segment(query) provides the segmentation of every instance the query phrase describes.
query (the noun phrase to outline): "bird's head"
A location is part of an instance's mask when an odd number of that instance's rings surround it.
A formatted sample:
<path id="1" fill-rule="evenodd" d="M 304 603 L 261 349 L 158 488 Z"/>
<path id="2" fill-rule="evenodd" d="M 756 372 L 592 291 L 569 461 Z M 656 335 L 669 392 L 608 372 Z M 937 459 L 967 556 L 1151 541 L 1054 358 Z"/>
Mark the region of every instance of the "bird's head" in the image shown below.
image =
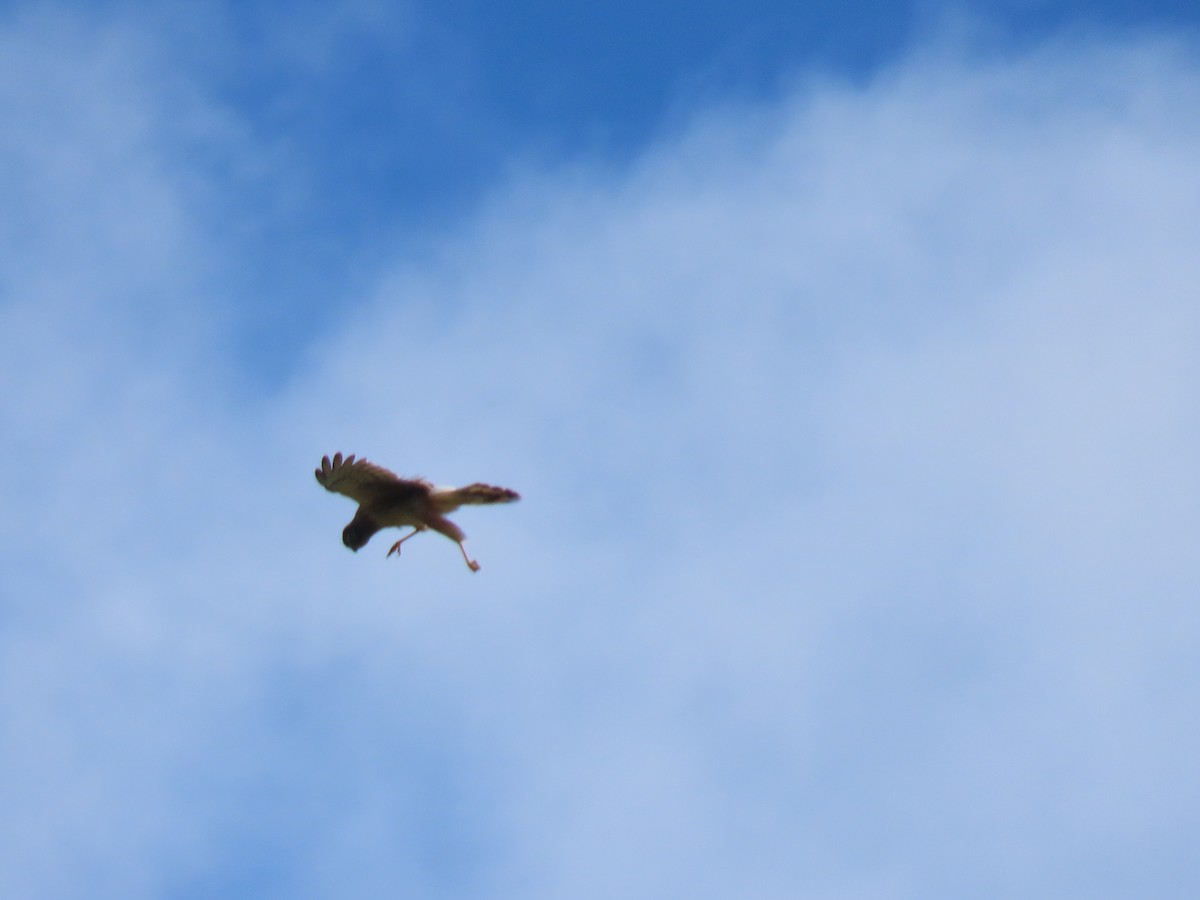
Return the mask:
<path id="1" fill-rule="evenodd" d="M 344 529 L 342 537 L 344 545 L 356 552 L 367 543 L 373 534 L 379 529 L 375 523 L 361 514 L 356 516 Z"/>

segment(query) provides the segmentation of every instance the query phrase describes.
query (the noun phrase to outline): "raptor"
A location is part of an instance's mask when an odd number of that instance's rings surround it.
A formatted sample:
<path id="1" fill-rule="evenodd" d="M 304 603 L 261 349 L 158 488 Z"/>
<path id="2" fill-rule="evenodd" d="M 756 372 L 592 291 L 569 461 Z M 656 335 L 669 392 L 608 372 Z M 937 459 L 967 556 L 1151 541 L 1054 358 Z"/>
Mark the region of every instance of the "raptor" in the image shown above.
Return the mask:
<path id="1" fill-rule="evenodd" d="M 412 532 L 394 543 L 386 555 L 399 554 L 401 545 L 415 534 L 431 529 L 457 543 L 467 565 L 473 571 L 479 571 L 479 564 L 468 556 L 464 545 L 465 533 L 445 516 L 463 505 L 480 505 L 513 502 L 521 498 L 514 490 L 478 483 L 459 488 L 437 487 L 422 479 L 405 479 L 366 460 L 337 453 L 331 458 L 325 455 L 315 473 L 317 481 L 328 490 L 348 497 L 359 504 L 356 514 L 343 531 L 343 543 L 355 552 L 365 545 L 376 532 L 387 527 L 414 528 Z"/>

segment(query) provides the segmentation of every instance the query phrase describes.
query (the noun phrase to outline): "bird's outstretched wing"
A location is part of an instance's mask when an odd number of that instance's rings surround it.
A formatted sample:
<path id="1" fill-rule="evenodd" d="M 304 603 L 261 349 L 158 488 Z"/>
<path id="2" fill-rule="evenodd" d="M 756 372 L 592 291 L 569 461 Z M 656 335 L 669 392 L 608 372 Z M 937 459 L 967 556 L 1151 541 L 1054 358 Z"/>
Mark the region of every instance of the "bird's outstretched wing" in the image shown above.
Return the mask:
<path id="1" fill-rule="evenodd" d="M 365 460 L 357 460 L 353 454 L 344 458 L 339 451 L 331 460 L 328 456 L 322 457 L 321 468 L 314 471 L 317 481 L 329 491 L 342 494 L 361 504 L 369 504 L 393 494 L 397 489 L 414 483 L 400 478 L 390 471 Z"/>

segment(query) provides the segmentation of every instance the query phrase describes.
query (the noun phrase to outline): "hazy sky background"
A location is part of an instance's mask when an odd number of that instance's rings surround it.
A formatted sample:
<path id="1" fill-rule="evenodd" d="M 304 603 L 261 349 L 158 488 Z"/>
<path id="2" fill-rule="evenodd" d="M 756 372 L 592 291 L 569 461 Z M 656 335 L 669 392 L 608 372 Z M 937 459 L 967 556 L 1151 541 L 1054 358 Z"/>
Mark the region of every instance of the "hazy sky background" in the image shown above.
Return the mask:
<path id="1" fill-rule="evenodd" d="M 0 896 L 38 898 L 736 898 L 740 900 L 1185 897 L 1199 893 L 1200 688 L 1200 10 L 1191 3 L 733 3 L 372 2 L 164 6 L 131 2 L 0 3 L 0 431 L 8 469 L 0 494 Z M 339 542 L 353 504 L 319 489 L 311 470 L 336 449 L 445 484 L 482 480 L 519 489 L 522 503 L 459 514 L 482 572 L 470 574 L 452 542 L 421 535 L 387 561 L 388 532 L 354 555 Z"/>

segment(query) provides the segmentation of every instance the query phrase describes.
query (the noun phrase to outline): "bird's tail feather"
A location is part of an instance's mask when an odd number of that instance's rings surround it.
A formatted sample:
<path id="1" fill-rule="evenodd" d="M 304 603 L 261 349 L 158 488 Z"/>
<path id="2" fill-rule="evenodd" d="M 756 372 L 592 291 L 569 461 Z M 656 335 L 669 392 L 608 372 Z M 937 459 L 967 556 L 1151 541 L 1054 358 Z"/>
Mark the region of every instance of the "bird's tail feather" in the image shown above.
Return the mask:
<path id="1" fill-rule="evenodd" d="M 463 505 L 480 505 L 513 502 L 521 498 L 518 493 L 509 489 L 480 483 L 476 483 L 460 488 L 438 488 L 433 491 L 431 498 L 438 512 L 449 512 Z"/>

